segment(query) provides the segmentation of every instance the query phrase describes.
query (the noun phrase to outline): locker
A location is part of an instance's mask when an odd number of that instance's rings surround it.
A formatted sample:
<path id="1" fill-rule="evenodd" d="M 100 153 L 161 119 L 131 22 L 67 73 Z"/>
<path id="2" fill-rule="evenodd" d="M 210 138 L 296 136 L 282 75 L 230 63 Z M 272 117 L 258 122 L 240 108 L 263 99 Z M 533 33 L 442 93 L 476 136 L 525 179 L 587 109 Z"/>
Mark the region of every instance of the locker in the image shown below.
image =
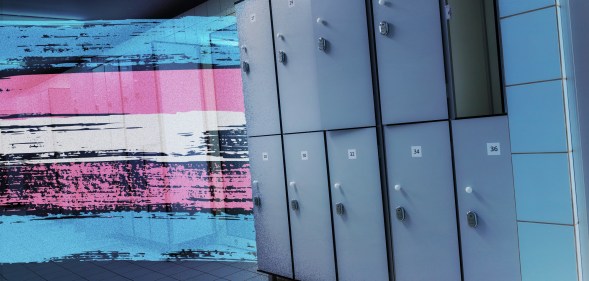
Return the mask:
<path id="1" fill-rule="evenodd" d="M 315 40 L 325 39 L 325 49 L 315 48 L 317 63 L 318 87 L 318 93 L 320 100 L 323 125 L 323 129 L 340 129 L 358 127 L 373 126 L 375 122 L 371 63 L 368 36 L 368 24 L 366 16 L 366 1 L 321 0 L 323 1 L 312 1 L 313 9 L 314 28 Z"/>
<path id="2" fill-rule="evenodd" d="M 273 0 L 272 5 L 277 54 L 284 62 L 278 64 L 278 76 L 284 132 L 288 133 L 332 129 L 371 126 L 375 124 L 371 69 L 366 14 L 366 6 L 364 1 L 345 1 L 329 0 L 321 1 L 299 0 Z"/>
<path id="3" fill-rule="evenodd" d="M 389 197 L 391 208 L 391 220 L 396 281 L 427 281 L 431 280 L 450 281 L 461 280 L 459 249 L 456 216 L 449 124 L 445 121 L 441 122 L 391 126 L 385 128 L 387 167 L 389 186 Z"/>
<path id="4" fill-rule="evenodd" d="M 286 172 L 288 181 L 287 187 L 290 201 L 299 206 L 296 210 L 291 208 L 291 229 L 293 245 L 293 251 L 294 269 L 298 280 L 306 281 L 315 280 L 336 280 L 335 263 L 332 230 L 329 187 L 327 172 L 324 137 L 322 132 L 310 133 L 288 135 L 284 136 Z"/>
<path id="5" fill-rule="evenodd" d="M 508 121 L 506 116 L 457 120 L 453 122 L 453 131 L 455 166 L 457 189 L 464 275 L 465 281 L 508 280 L 521 280 L 513 180 Z"/>
<path id="6" fill-rule="evenodd" d="M 311 10 L 311 0 L 296 0 L 292 1 L 282 0 L 271 0 L 276 51 L 284 53 L 284 61 L 277 64 L 277 72 L 281 105 L 283 132 L 288 133 L 321 130 L 321 110 L 317 87 L 315 51 L 316 45 L 313 33 L 313 26 Z"/>
<path id="7" fill-rule="evenodd" d="M 374 0 L 373 4 L 377 58 L 383 124 L 393 124 L 448 119 L 448 114 L 445 76 L 444 54 L 439 0 L 416 0 L 412 1 L 394 0 Z"/>
<path id="8" fill-rule="evenodd" d="M 334 215 L 334 231 L 335 235 L 339 280 L 375 280 L 389 280 L 382 199 L 376 132 L 374 128 L 332 131 L 327 132 L 327 139 L 329 172 L 332 195 L 332 211 Z"/>
<path id="9" fill-rule="evenodd" d="M 282 149 L 282 141 L 280 136 L 249 137 L 249 146 L 250 168 L 251 172 L 257 247 L 258 268 L 263 271 L 286 277 L 293 278 L 292 262 L 288 216 L 287 197 L 286 193 Z"/>
<path id="10" fill-rule="evenodd" d="M 269 2 L 262 0 L 247 0 L 237 4 L 236 9 L 242 68 L 242 77 L 243 89 L 246 111 L 247 130 L 249 136 L 280 134 L 280 122 L 274 56 Z"/>

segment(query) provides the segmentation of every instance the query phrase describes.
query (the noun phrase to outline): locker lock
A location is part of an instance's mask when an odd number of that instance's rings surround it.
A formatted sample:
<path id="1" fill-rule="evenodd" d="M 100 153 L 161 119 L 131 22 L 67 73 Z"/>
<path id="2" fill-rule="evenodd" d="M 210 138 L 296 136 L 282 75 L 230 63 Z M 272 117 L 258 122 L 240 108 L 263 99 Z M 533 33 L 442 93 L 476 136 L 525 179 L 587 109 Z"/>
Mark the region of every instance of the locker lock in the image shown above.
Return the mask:
<path id="1" fill-rule="evenodd" d="M 327 50 L 328 44 L 326 39 L 322 37 L 321 36 L 318 40 L 318 49 L 321 51 L 326 52 Z"/>
<path id="2" fill-rule="evenodd" d="M 336 213 L 341 216 L 342 215 L 345 213 L 345 209 L 343 203 L 337 203 L 336 206 Z"/>
<path id="3" fill-rule="evenodd" d="M 292 210 L 297 211 L 299 210 L 299 204 L 297 200 L 293 200 L 290 202 L 291 208 Z"/>
<path id="4" fill-rule="evenodd" d="M 242 69 L 244 73 L 249 73 L 250 69 L 250 67 L 248 62 L 244 61 L 243 63 L 242 61 Z"/>
<path id="5" fill-rule="evenodd" d="M 469 226 L 473 228 L 476 228 L 478 225 L 478 216 L 475 212 L 471 211 L 470 210 L 467 214 L 467 221 Z"/>
<path id="6" fill-rule="evenodd" d="M 257 196 L 253 198 L 253 202 L 255 206 L 260 207 L 261 205 L 261 201 L 260 197 L 257 197 Z"/>
<path id="7" fill-rule="evenodd" d="M 404 208 L 402 207 L 397 207 L 395 212 L 396 214 L 397 219 L 400 221 L 404 221 L 406 218 L 406 212 Z"/>
<path id="8" fill-rule="evenodd" d="M 389 33 L 389 23 L 388 23 L 385 21 L 381 21 L 379 24 L 379 31 L 381 35 L 387 36 Z"/>
<path id="9" fill-rule="evenodd" d="M 287 59 L 286 53 L 283 51 L 279 51 L 278 58 L 279 62 L 285 64 Z"/>

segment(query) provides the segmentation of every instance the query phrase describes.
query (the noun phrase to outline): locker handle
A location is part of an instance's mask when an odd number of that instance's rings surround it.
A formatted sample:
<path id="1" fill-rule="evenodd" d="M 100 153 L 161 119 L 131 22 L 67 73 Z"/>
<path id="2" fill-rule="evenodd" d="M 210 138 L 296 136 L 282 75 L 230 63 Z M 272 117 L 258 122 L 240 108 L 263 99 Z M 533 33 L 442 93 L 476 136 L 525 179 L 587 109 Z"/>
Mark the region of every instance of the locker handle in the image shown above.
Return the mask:
<path id="1" fill-rule="evenodd" d="M 318 42 L 318 48 L 320 51 L 327 52 L 328 44 L 327 40 L 325 38 L 321 37 L 319 37 Z"/>
<path id="2" fill-rule="evenodd" d="M 248 62 L 244 61 L 243 63 L 242 61 L 242 69 L 244 73 L 249 73 L 250 69 L 250 67 Z"/>
<path id="3" fill-rule="evenodd" d="M 252 186 L 257 189 L 259 189 L 259 182 L 256 180 L 255 179 L 252 183 Z"/>
<path id="4" fill-rule="evenodd" d="M 345 209 L 343 203 L 337 203 L 336 206 L 336 213 L 341 216 L 342 215 L 345 213 Z"/>
<path id="5" fill-rule="evenodd" d="M 253 198 L 254 205 L 258 207 L 262 206 L 261 205 L 261 198 L 256 196 L 256 197 Z"/>
<path id="6" fill-rule="evenodd" d="M 291 203 L 291 209 L 295 211 L 298 211 L 299 209 L 299 204 L 297 200 L 292 200 Z"/>
<path id="7" fill-rule="evenodd" d="M 283 51 L 279 51 L 278 58 L 279 62 L 283 64 L 285 64 L 287 59 L 286 53 Z"/>
<path id="8" fill-rule="evenodd" d="M 477 213 L 473 211 L 469 211 L 467 214 L 467 221 L 469 226 L 473 228 L 477 228 L 478 224 L 478 217 Z"/>
<path id="9" fill-rule="evenodd" d="M 397 207 L 395 212 L 396 214 L 397 219 L 400 221 L 405 221 L 406 217 L 406 212 L 404 208 L 402 207 Z"/>
<path id="10" fill-rule="evenodd" d="M 379 24 L 379 31 L 381 35 L 385 36 L 389 35 L 389 23 L 385 21 L 381 21 Z"/>
<path id="11" fill-rule="evenodd" d="M 292 181 L 289 183 L 289 187 L 294 188 L 296 188 L 296 182 L 295 181 Z"/>

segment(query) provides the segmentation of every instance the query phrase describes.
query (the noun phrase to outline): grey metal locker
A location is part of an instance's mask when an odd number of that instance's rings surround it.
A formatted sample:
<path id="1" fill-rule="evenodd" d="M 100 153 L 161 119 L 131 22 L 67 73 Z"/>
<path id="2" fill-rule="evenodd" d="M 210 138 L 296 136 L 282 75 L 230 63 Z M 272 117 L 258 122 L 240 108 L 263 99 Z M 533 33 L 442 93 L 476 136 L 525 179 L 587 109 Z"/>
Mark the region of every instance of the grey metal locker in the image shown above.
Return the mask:
<path id="1" fill-rule="evenodd" d="M 271 0 L 276 51 L 278 57 L 277 74 L 279 82 L 283 131 L 287 133 L 312 131 L 321 129 L 321 108 L 317 88 L 315 49 L 316 43 L 313 33 L 313 29 L 311 0 Z M 283 61 L 279 62 L 281 53 Z"/>
<path id="2" fill-rule="evenodd" d="M 336 280 L 336 272 L 333 242 L 329 187 L 327 172 L 327 164 L 325 150 L 324 136 L 322 132 L 312 133 L 296 134 L 284 136 L 285 157 L 287 180 L 287 187 L 290 201 L 291 232 L 293 244 L 293 254 L 294 266 L 297 280 L 308 281 Z"/>
<path id="3" fill-rule="evenodd" d="M 242 80 L 246 111 L 247 130 L 249 136 L 280 134 L 280 128 L 279 107 L 277 89 L 271 24 L 270 7 L 267 0 L 246 0 L 236 5 L 236 9 L 242 68 Z"/>
<path id="4" fill-rule="evenodd" d="M 281 136 L 249 137 L 249 154 L 252 183 L 257 248 L 258 268 L 263 271 L 291 278 L 293 277 L 287 202 L 283 164 L 282 143 Z"/>
<path id="5" fill-rule="evenodd" d="M 278 61 L 278 75 L 281 103 L 283 130 L 287 133 L 370 126 L 375 125 L 371 69 L 365 1 L 349 1 L 327 0 L 318 1 L 304 0 L 271 0 L 275 35 L 276 53 Z"/>
<path id="6" fill-rule="evenodd" d="M 392 124 L 447 119 L 448 116 L 442 32 L 439 0 L 415 0 L 411 1 L 397 0 L 373 0 L 373 5 L 380 92 L 383 124 Z"/>
<path id="7" fill-rule="evenodd" d="M 375 128 L 364 128 L 366 129 L 343 130 L 327 132 L 327 139 L 329 170 L 332 195 L 332 209 L 334 216 L 334 227 L 339 279 L 343 281 L 371 280 L 372 281 L 389 280 L 386 246 L 383 208 L 376 133 Z"/>
<path id="8" fill-rule="evenodd" d="M 516 215 L 508 122 L 506 116 L 469 119 L 452 121 L 456 178 L 461 236 L 464 278 L 469 281 L 521 280 Z"/>
<path id="9" fill-rule="evenodd" d="M 448 281 L 456 281 L 461 279 L 458 235 L 457 230 L 450 134 L 448 121 L 440 122 L 391 126 L 385 128 L 385 134 L 387 157 L 387 169 L 389 185 L 389 194 L 395 269 L 395 281 L 427 281 L 431 280 Z"/>
<path id="10" fill-rule="evenodd" d="M 321 116 L 324 129 L 341 129 L 357 127 L 373 126 L 375 122 L 371 64 L 368 35 L 368 24 L 366 16 L 366 1 L 336 0 L 322 0 L 320 1 L 312 1 L 315 40 L 317 45 L 314 49 L 316 54 L 318 87 L 317 88 L 321 106 Z M 322 51 L 322 38 L 325 43 Z"/>

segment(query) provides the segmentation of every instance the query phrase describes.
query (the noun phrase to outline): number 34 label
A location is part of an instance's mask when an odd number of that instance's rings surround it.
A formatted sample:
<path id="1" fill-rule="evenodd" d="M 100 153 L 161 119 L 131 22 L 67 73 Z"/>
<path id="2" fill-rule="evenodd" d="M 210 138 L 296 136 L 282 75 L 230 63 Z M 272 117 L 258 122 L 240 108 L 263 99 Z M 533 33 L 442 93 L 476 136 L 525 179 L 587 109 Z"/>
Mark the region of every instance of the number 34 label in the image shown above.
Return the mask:
<path id="1" fill-rule="evenodd" d="M 500 143 L 487 143 L 487 154 L 490 156 L 497 156 L 501 155 L 501 147 Z"/>

